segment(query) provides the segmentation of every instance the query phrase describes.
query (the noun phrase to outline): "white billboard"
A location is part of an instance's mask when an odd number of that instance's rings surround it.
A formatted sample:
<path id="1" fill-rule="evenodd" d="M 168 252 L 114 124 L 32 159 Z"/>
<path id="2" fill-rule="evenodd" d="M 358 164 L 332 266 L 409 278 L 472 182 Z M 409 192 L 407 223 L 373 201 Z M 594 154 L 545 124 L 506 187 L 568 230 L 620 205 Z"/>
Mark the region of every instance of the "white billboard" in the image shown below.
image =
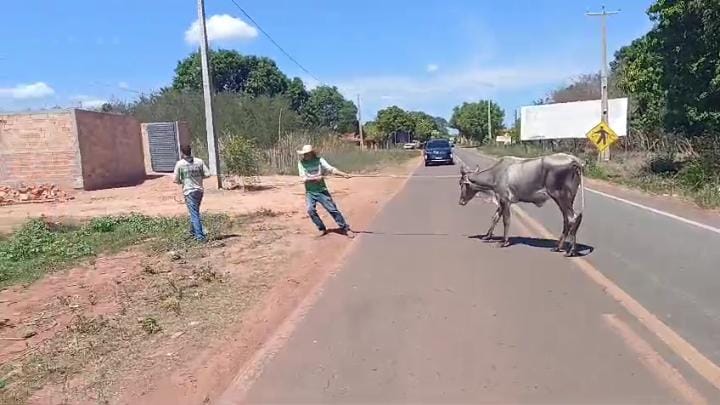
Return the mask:
<path id="1" fill-rule="evenodd" d="M 565 139 L 576 138 L 585 138 L 587 132 L 597 125 L 600 121 L 601 113 L 601 100 L 586 101 L 521 107 L 521 140 Z M 627 120 L 628 98 L 623 98 L 609 99 L 609 126 L 620 136 L 627 136 Z"/>

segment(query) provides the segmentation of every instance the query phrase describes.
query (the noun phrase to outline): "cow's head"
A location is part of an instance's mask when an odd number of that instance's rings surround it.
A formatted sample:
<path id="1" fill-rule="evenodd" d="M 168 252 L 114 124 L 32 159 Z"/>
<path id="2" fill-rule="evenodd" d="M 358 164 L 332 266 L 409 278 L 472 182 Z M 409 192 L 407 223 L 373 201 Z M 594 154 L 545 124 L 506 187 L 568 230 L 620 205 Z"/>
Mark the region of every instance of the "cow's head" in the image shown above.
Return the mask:
<path id="1" fill-rule="evenodd" d="M 469 178 L 469 173 L 466 167 L 463 164 L 461 167 L 461 177 L 459 182 L 460 188 L 460 193 L 459 204 L 462 206 L 466 205 L 470 200 L 472 200 L 479 190 L 478 188 L 473 185 Z"/>

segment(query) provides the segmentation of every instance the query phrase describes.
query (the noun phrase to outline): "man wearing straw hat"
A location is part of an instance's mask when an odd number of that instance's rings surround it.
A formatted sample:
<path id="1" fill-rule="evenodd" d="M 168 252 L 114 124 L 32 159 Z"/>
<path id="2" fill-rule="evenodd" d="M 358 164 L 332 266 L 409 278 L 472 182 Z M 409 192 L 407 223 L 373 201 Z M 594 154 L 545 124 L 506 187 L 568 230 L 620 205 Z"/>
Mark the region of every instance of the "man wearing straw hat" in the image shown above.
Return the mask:
<path id="1" fill-rule="evenodd" d="M 301 156 L 298 165 L 299 176 L 303 179 L 305 185 L 307 210 L 309 216 L 320 232 L 321 236 L 325 236 L 328 232 L 325 225 L 319 216 L 316 209 L 316 204 L 320 203 L 334 219 L 338 226 L 341 234 L 351 237 L 353 237 L 352 231 L 341 213 L 334 202 L 325 182 L 324 175 L 331 174 L 338 175 L 350 179 L 350 175 L 339 170 L 329 164 L 324 158 L 320 157 L 311 145 L 304 145 L 301 149 L 296 152 Z"/>

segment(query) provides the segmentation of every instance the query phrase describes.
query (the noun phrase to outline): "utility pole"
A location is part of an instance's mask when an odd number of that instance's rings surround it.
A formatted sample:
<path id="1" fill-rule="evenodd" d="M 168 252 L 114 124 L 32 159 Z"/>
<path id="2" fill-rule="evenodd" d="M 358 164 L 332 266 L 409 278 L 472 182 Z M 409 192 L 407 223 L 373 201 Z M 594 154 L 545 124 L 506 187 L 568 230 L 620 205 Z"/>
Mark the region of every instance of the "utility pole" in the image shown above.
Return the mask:
<path id="1" fill-rule="evenodd" d="M 206 132 L 209 158 L 208 163 L 211 174 L 216 176 L 218 188 L 222 189 L 222 181 L 220 176 L 219 163 L 219 158 L 217 144 L 217 138 L 214 127 L 211 80 L 210 77 L 210 68 L 208 58 L 208 44 L 205 14 L 204 0 L 197 0 L 198 15 L 201 37 L 200 41 L 201 61 L 203 85 L 206 128 Z"/>
<path id="2" fill-rule="evenodd" d="M 360 96 L 358 93 L 357 98 L 358 122 L 360 141 L 361 150 L 364 150 L 365 148 L 363 132 L 363 128 L 361 120 L 361 105 Z"/>
<path id="3" fill-rule="evenodd" d="M 586 13 L 587 16 L 596 17 L 600 17 L 601 21 L 602 49 L 601 89 L 601 121 L 607 124 L 609 123 L 608 88 L 608 72 L 607 49 L 607 16 L 618 14 L 620 10 L 607 12 L 603 4 L 601 12 L 590 12 Z M 606 148 L 604 152 L 598 155 L 598 160 L 610 161 L 610 148 Z"/>
<path id="4" fill-rule="evenodd" d="M 491 111 L 490 100 L 487 100 L 487 109 L 488 129 L 488 141 L 492 142 L 492 132 L 491 115 Z"/>

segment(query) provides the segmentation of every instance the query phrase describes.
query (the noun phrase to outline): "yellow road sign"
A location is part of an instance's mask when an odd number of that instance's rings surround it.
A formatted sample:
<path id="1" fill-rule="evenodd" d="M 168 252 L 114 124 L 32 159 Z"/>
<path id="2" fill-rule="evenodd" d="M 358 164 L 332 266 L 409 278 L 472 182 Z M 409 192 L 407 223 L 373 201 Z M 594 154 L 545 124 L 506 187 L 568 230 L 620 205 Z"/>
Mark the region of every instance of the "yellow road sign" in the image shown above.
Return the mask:
<path id="1" fill-rule="evenodd" d="M 586 134 L 586 136 L 597 148 L 601 153 L 605 150 L 618 140 L 618 136 L 605 122 L 601 122 L 597 125 Z"/>

